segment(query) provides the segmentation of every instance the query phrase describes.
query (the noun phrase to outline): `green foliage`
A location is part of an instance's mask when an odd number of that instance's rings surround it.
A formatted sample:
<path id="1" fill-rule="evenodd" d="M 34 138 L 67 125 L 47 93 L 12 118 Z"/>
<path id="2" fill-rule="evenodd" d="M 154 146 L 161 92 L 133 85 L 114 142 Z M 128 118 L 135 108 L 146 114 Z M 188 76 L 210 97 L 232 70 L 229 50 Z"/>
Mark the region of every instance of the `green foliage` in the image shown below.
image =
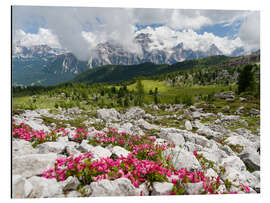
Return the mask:
<path id="1" fill-rule="evenodd" d="M 138 101 L 138 105 L 141 106 L 142 106 L 142 105 L 144 101 L 144 95 L 145 95 L 144 91 L 144 87 L 142 83 L 141 79 L 138 79 L 136 83 L 136 88 L 137 98 L 136 98 Z"/>
<path id="2" fill-rule="evenodd" d="M 188 95 L 183 95 L 182 99 L 182 103 L 188 105 L 189 106 L 194 104 L 194 97 L 191 95 L 190 95 L 186 94 Z"/>
<path id="3" fill-rule="evenodd" d="M 244 147 L 238 144 L 234 145 L 230 144 L 229 146 L 232 150 L 233 151 L 239 153 L 241 153 L 243 151 Z"/>
<path id="4" fill-rule="evenodd" d="M 177 95 L 174 99 L 174 103 L 176 104 L 180 104 L 180 102 L 181 102 L 179 97 Z"/>
<path id="5" fill-rule="evenodd" d="M 238 80 L 238 92 L 239 94 L 243 92 L 248 91 L 252 92 L 254 90 L 255 86 L 255 79 L 253 71 L 252 73 L 253 65 L 246 65 L 240 73 Z"/>
<path id="6" fill-rule="evenodd" d="M 156 95 L 154 95 L 154 103 L 157 105 L 159 102 L 158 96 Z"/>
<path id="7" fill-rule="evenodd" d="M 130 104 L 129 97 L 127 95 L 124 100 L 124 107 L 128 107 Z"/>

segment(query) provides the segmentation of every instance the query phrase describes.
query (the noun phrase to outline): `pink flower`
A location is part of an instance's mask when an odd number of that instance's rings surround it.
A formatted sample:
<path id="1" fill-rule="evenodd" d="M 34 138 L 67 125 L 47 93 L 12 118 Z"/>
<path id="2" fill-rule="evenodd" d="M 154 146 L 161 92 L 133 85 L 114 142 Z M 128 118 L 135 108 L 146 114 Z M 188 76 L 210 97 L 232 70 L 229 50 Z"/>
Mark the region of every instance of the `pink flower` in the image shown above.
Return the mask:
<path id="1" fill-rule="evenodd" d="M 172 179 L 172 182 L 175 186 L 177 184 L 178 180 L 176 179 Z"/>

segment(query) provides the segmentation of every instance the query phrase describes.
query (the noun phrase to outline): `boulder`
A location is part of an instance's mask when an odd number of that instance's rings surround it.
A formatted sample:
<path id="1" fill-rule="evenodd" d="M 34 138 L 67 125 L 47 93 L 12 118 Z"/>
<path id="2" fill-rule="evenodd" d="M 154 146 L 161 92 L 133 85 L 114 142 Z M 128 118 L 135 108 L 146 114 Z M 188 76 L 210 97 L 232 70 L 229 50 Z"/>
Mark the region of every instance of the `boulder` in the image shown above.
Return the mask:
<path id="1" fill-rule="evenodd" d="M 242 102 L 246 101 L 248 99 L 241 97 L 239 97 L 239 100 Z"/>
<path id="2" fill-rule="evenodd" d="M 198 119 L 200 119 L 201 115 L 201 113 L 197 111 L 194 112 L 193 113 L 192 111 L 191 116 L 193 120 Z"/>
<path id="3" fill-rule="evenodd" d="M 197 144 L 195 144 L 192 142 L 187 141 L 187 143 L 186 141 L 183 147 L 183 149 L 187 151 L 193 153 L 196 149 L 196 151 L 200 151 L 203 150 L 203 147 Z"/>
<path id="4" fill-rule="evenodd" d="M 165 156 L 168 156 L 168 154 L 171 158 L 172 164 L 176 170 L 180 170 L 181 168 L 185 168 L 188 170 L 200 170 L 201 168 L 201 167 L 198 161 L 191 151 L 189 152 L 185 150 L 178 147 L 176 147 L 172 149 L 168 149 L 163 152 Z"/>
<path id="5" fill-rule="evenodd" d="M 14 139 L 14 141 L 12 141 L 12 156 L 14 157 L 24 155 L 31 154 L 35 154 L 37 153 L 37 149 L 33 148 L 31 142 L 20 139 Z"/>
<path id="6" fill-rule="evenodd" d="M 195 106 L 192 105 L 189 107 L 190 111 L 194 112 L 198 110 L 197 109 Z"/>
<path id="7" fill-rule="evenodd" d="M 61 182 L 63 191 L 65 192 L 68 191 L 76 190 L 79 184 L 80 184 L 79 180 L 75 177 L 71 176 L 69 176 L 65 181 Z"/>
<path id="8" fill-rule="evenodd" d="M 203 190 L 204 190 L 203 183 L 204 182 L 200 182 L 196 183 L 186 183 L 185 186 L 185 192 L 189 195 L 200 195 Z"/>
<path id="9" fill-rule="evenodd" d="M 251 173 L 253 174 L 251 175 L 254 175 L 259 181 L 260 179 L 260 171 L 255 171 Z"/>
<path id="10" fill-rule="evenodd" d="M 89 145 L 87 140 L 83 140 L 80 145 L 79 145 L 77 149 L 81 152 L 84 152 L 89 153 L 93 151 L 94 149 L 94 145 L 93 147 L 90 143 Z"/>
<path id="11" fill-rule="evenodd" d="M 211 168 L 210 168 L 206 170 L 205 175 L 206 177 L 211 178 L 213 177 L 216 178 L 218 177 L 218 174 Z"/>
<path id="12" fill-rule="evenodd" d="M 155 120 L 156 117 L 152 115 L 147 113 L 147 114 L 144 115 L 143 119 L 150 120 L 152 121 Z"/>
<path id="13" fill-rule="evenodd" d="M 47 126 L 43 124 L 43 120 L 38 117 L 42 116 L 35 110 L 31 111 L 32 110 L 26 110 L 23 114 L 19 115 L 17 115 L 13 116 L 14 121 L 16 124 L 25 123 L 27 125 L 28 125 L 35 130 L 41 131 L 42 129 L 44 132 L 48 132 L 51 130 Z"/>
<path id="14" fill-rule="evenodd" d="M 210 140 L 206 138 L 203 136 L 193 133 L 189 132 L 191 133 L 187 133 L 183 134 L 186 142 L 188 141 L 195 144 L 200 145 L 204 148 L 211 148 L 216 146 L 216 143 L 212 140 Z"/>
<path id="15" fill-rule="evenodd" d="M 129 179 L 125 178 L 120 178 L 113 181 L 110 181 L 106 179 L 102 180 L 98 182 L 92 182 L 90 185 L 92 192 L 91 196 L 130 196 L 139 195 L 139 191 L 134 186 Z"/>
<path id="16" fill-rule="evenodd" d="M 144 119 L 140 119 L 135 123 L 138 125 L 143 128 L 147 130 L 154 130 L 152 129 L 158 130 L 159 128 L 157 125 L 151 124 L 144 120 Z"/>
<path id="17" fill-rule="evenodd" d="M 232 136 L 226 139 L 225 142 L 229 145 L 239 145 L 244 147 L 245 148 L 249 148 L 253 151 L 256 151 L 257 149 L 255 144 L 254 146 L 254 143 L 244 137 L 240 135 L 234 135 L 236 136 Z"/>
<path id="18" fill-rule="evenodd" d="M 163 182 L 154 182 L 153 185 L 153 190 L 151 194 L 152 195 L 169 195 L 172 191 L 173 185 L 174 187 L 173 183 Z"/>
<path id="19" fill-rule="evenodd" d="M 200 127 L 196 132 L 199 134 L 206 136 L 210 138 L 213 138 L 214 134 L 215 135 L 214 131 L 213 131 L 208 127 L 204 125 L 201 125 Z"/>
<path id="20" fill-rule="evenodd" d="M 200 154 L 204 154 L 203 155 L 206 159 L 215 163 L 215 164 L 219 164 L 221 160 L 228 157 L 226 153 L 221 150 L 217 149 L 208 149 L 204 148 L 204 150 L 200 152 Z"/>
<path id="21" fill-rule="evenodd" d="M 253 188 L 258 185 L 259 181 L 255 176 L 247 171 L 245 165 L 242 160 L 238 157 L 234 156 L 230 156 L 222 160 L 221 165 L 222 166 L 225 168 L 225 173 L 221 175 L 222 180 L 226 180 L 227 179 L 235 185 L 243 184 L 249 187 L 253 187 Z"/>
<path id="22" fill-rule="evenodd" d="M 185 142 L 184 136 L 180 133 L 183 131 L 176 129 L 174 131 L 174 128 L 167 128 L 169 129 L 164 128 L 162 129 L 161 130 L 159 134 L 158 132 L 158 135 L 159 137 L 167 140 L 170 141 L 176 145 L 176 146 L 183 145 Z"/>
<path id="23" fill-rule="evenodd" d="M 121 154 L 123 157 L 127 157 L 130 152 L 123 148 L 119 146 L 114 146 L 112 149 L 112 153 L 116 155 L 117 157 L 121 157 Z"/>
<path id="24" fill-rule="evenodd" d="M 69 139 L 68 140 L 68 136 L 62 136 L 58 137 L 56 141 L 63 144 L 68 143 Z"/>
<path id="25" fill-rule="evenodd" d="M 138 120 L 144 117 L 145 115 L 145 111 L 139 107 L 131 107 L 124 115 L 124 119 L 127 120 L 133 119 Z"/>
<path id="26" fill-rule="evenodd" d="M 237 171 L 240 171 L 241 172 L 246 170 L 245 164 L 243 162 L 239 157 L 234 156 L 230 156 L 222 160 L 221 164 L 226 170 L 229 169 L 233 169 Z"/>
<path id="27" fill-rule="evenodd" d="M 68 145 L 66 146 L 64 151 L 67 156 L 71 156 L 73 153 L 74 157 L 81 155 L 79 154 L 83 154 L 75 148 L 77 147 L 78 149 L 80 148 L 75 145 Z"/>
<path id="28" fill-rule="evenodd" d="M 82 194 L 80 192 L 76 191 L 70 191 L 66 196 L 67 198 L 78 197 L 82 197 Z"/>
<path id="29" fill-rule="evenodd" d="M 254 116 L 260 115 L 260 111 L 256 109 L 252 108 L 251 108 L 249 113 L 252 115 L 256 115 Z"/>
<path id="30" fill-rule="evenodd" d="M 238 114 L 244 113 L 245 109 L 243 106 L 240 106 L 236 111 L 237 115 Z"/>
<path id="31" fill-rule="evenodd" d="M 260 169 L 260 155 L 256 152 L 252 152 L 248 153 L 244 153 L 239 155 L 239 156 L 241 159 L 245 164 L 248 169 L 252 171 L 259 171 Z"/>
<path id="32" fill-rule="evenodd" d="M 83 186 L 81 190 L 80 190 L 83 196 L 88 197 L 92 194 L 92 189 L 90 185 L 86 185 L 84 186 Z"/>
<path id="33" fill-rule="evenodd" d="M 57 179 L 48 179 L 41 177 L 34 176 L 29 179 L 29 181 L 33 186 L 33 190 L 30 195 L 29 197 L 34 198 L 48 198 L 57 197 L 61 197 L 62 193 L 61 183 L 59 183 L 55 180 Z"/>
<path id="34" fill-rule="evenodd" d="M 119 127 L 121 128 L 118 128 L 118 132 L 127 132 L 129 134 L 133 134 L 133 129 L 134 127 L 132 123 L 128 122 L 126 123 L 124 123 L 124 124 Z"/>
<path id="35" fill-rule="evenodd" d="M 220 118 L 221 122 L 227 122 L 225 121 L 230 122 L 239 122 L 240 120 L 240 116 L 235 115 L 231 115 L 225 116 L 226 115 L 221 115 Z"/>
<path id="36" fill-rule="evenodd" d="M 185 121 L 185 126 L 186 130 L 187 130 L 191 131 L 192 129 L 192 125 L 190 121 L 188 120 Z"/>
<path id="37" fill-rule="evenodd" d="M 12 178 L 12 198 L 25 198 L 29 197 L 29 196 L 33 190 L 33 188 L 32 184 L 28 180 L 23 177 L 19 175 L 13 175 Z"/>
<path id="38" fill-rule="evenodd" d="M 201 113 L 201 117 L 207 118 L 211 117 L 214 117 L 216 115 L 213 113 Z"/>
<path id="39" fill-rule="evenodd" d="M 92 159 L 95 160 L 102 158 L 110 157 L 112 154 L 109 150 L 100 146 L 97 146 L 93 148 L 90 152 L 94 154 L 92 155 L 94 155 Z"/>
<path id="40" fill-rule="evenodd" d="M 26 178 L 36 175 L 41 175 L 44 171 L 54 167 L 55 160 L 57 159 L 57 155 L 54 153 L 49 153 L 47 154 L 34 154 L 24 155 L 13 158 L 12 163 L 12 174 L 15 175 L 20 175 Z"/>
<path id="41" fill-rule="evenodd" d="M 215 98 L 223 99 L 228 100 L 226 99 L 233 100 L 235 99 L 234 92 L 230 91 L 226 91 L 228 92 L 222 92 L 214 95 Z"/>
<path id="42" fill-rule="evenodd" d="M 70 108 L 65 111 L 65 114 L 79 114 L 83 111 L 81 110 L 77 107 L 72 107 L 74 108 Z"/>
<path id="43" fill-rule="evenodd" d="M 47 142 L 40 144 L 36 147 L 39 153 L 45 154 L 50 153 L 55 153 L 59 154 L 63 153 L 66 146 L 66 145 L 60 142 Z"/>
<path id="44" fill-rule="evenodd" d="M 120 117 L 119 111 L 118 113 L 115 109 L 111 108 L 113 109 L 101 109 L 97 110 L 97 117 L 100 119 L 104 120 L 106 122 L 115 121 L 119 121 Z"/>
<path id="45" fill-rule="evenodd" d="M 137 188 L 137 193 L 135 194 L 140 194 L 140 196 L 148 196 L 149 195 L 149 191 L 147 186 L 146 183 L 147 182 L 144 183 L 140 185 L 139 184 L 139 188 Z"/>

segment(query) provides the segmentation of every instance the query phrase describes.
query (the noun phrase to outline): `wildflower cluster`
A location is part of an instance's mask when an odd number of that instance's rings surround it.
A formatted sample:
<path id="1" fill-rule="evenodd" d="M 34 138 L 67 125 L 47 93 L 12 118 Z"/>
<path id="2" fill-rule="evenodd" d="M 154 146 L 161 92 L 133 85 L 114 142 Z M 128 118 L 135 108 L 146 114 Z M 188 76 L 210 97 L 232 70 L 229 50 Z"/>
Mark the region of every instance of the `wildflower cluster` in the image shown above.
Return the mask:
<path id="1" fill-rule="evenodd" d="M 97 182 L 103 179 L 114 180 L 122 177 L 130 179 L 136 188 L 143 182 L 148 181 L 151 183 L 155 181 L 167 181 L 167 175 L 172 174 L 171 169 L 164 168 L 162 165 L 157 163 L 153 161 L 143 160 L 139 160 L 135 158 L 130 154 L 126 157 L 121 157 L 115 160 L 108 157 L 93 161 L 91 160 L 92 154 L 84 154 L 77 157 L 61 158 L 57 159 L 55 163 L 55 168 L 44 172 L 42 177 L 49 178 L 55 178 L 59 181 L 63 181 L 70 176 L 74 176 L 78 178 L 82 185 L 89 184 L 92 182 Z"/>
<path id="2" fill-rule="evenodd" d="M 85 140 L 88 133 L 87 131 L 82 128 L 77 128 L 75 131 L 76 134 L 73 136 L 73 140 L 79 143 L 81 143 L 84 138 Z"/>
<path id="3" fill-rule="evenodd" d="M 126 157 L 105 157 L 97 160 L 93 160 L 93 154 L 89 153 L 85 153 L 75 157 L 72 155 L 69 157 L 57 159 L 53 168 L 43 172 L 43 177 L 50 179 L 54 178 L 58 181 L 64 181 L 70 176 L 77 177 L 80 182 L 80 186 L 88 185 L 92 182 L 97 182 L 104 179 L 113 180 L 120 178 L 128 178 L 137 189 L 141 183 L 146 182 L 152 184 L 155 182 L 171 182 L 174 184 L 171 195 L 176 195 L 185 194 L 186 183 L 202 183 L 203 187 L 202 194 L 220 194 L 218 189 L 221 184 L 220 177 L 214 178 L 206 177 L 202 171 L 190 171 L 184 168 L 176 171 L 170 161 L 170 157 L 164 157 L 162 152 L 167 149 L 174 147 L 172 144 L 155 144 L 156 138 L 147 136 L 130 135 L 124 132 L 118 132 L 116 129 L 110 128 L 106 131 L 101 133 L 96 133 L 94 137 L 88 140 L 90 144 L 107 146 L 108 145 L 118 145 L 132 152 Z M 19 125 L 13 124 L 13 130 L 12 135 L 17 138 L 26 140 L 32 142 L 34 146 L 41 143 L 49 141 L 56 141 L 59 136 L 67 136 L 69 132 L 62 128 L 55 130 L 47 134 L 42 131 L 36 131 L 22 123 Z M 76 134 L 73 136 L 73 140 L 80 143 L 83 139 L 87 139 L 88 132 L 80 128 L 75 130 Z M 194 156 L 202 163 L 207 162 L 201 155 L 194 151 Z M 251 191 L 247 186 L 241 185 L 238 187 L 245 192 Z"/>
<path id="4" fill-rule="evenodd" d="M 101 145 L 104 147 L 109 145 L 110 144 L 117 146 L 120 146 L 128 150 L 128 151 L 132 151 L 134 157 L 135 157 L 140 160 L 147 160 L 159 162 L 159 163 L 163 161 L 162 152 L 170 147 L 172 147 L 172 144 L 163 145 L 157 144 L 155 144 L 155 142 L 156 138 L 154 137 L 145 136 L 131 135 L 125 132 L 118 132 L 117 129 L 112 128 L 108 128 L 107 132 L 96 133 L 93 138 L 88 140 L 89 144 L 96 145 Z"/>
<path id="5" fill-rule="evenodd" d="M 60 128 L 50 132 L 51 133 L 47 134 L 42 130 L 38 131 L 39 130 L 34 130 L 29 126 L 23 123 L 21 123 L 18 125 L 17 125 L 14 123 L 12 123 L 12 136 L 16 138 L 23 139 L 27 141 L 29 141 L 33 143 L 32 146 L 35 147 L 39 144 L 46 142 L 49 142 L 56 141 L 58 137 L 63 136 L 67 136 L 68 134 L 68 132 L 64 129 L 66 128 Z"/>

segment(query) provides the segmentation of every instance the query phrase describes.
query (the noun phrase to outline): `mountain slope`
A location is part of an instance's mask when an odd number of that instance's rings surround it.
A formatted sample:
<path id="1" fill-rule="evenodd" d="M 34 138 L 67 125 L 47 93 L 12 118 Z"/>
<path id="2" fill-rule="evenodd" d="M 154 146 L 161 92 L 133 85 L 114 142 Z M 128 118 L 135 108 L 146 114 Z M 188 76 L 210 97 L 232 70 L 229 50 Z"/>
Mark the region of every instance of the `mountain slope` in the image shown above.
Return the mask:
<path id="1" fill-rule="evenodd" d="M 212 65 L 216 65 L 226 61 L 230 59 L 230 57 L 222 56 L 210 56 L 212 57 L 207 57 L 203 59 L 195 60 L 190 60 L 182 62 L 177 63 L 172 65 L 163 64 L 159 65 L 148 62 L 142 64 L 134 65 L 108 65 L 95 68 L 82 73 L 74 78 L 71 82 L 78 82 L 95 83 L 99 82 L 112 83 L 116 83 L 130 80 L 135 77 L 144 76 L 152 76 L 160 74 L 166 73 L 195 68 L 204 67 Z"/>
<path id="2" fill-rule="evenodd" d="M 14 52 L 12 60 L 12 85 L 54 85 L 68 81 L 75 77 L 77 74 L 81 73 L 89 68 L 88 62 L 79 61 L 74 55 L 70 53 L 66 53 L 62 50 L 53 49 L 45 45 L 38 46 L 34 46 L 29 48 L 26 47 L 16 46 Z"/>
<path id="3" fill-rule="evenodd" d="M 188 60 L 170 65 L 166 64 L 156 64 L 148 62 L 136 65 L 107 65 L 95 68 L 84 72 L 75 77 L 71 82 L 99 83 L 117 83 L 131 80 L 137 77 L 145 77 L 158 75 L 162 74 L 175 72 L 183 70 L 194 69 L 207 68 L 209 67 L 216 68 L 239 67 L 251 63 L 255 63 L 260 61 L 260 53 L 259 51 L 250 55 L 239 57 L 229 57 L 221 55 L 215 56 L 206 57 L 201 59 Z"/>

